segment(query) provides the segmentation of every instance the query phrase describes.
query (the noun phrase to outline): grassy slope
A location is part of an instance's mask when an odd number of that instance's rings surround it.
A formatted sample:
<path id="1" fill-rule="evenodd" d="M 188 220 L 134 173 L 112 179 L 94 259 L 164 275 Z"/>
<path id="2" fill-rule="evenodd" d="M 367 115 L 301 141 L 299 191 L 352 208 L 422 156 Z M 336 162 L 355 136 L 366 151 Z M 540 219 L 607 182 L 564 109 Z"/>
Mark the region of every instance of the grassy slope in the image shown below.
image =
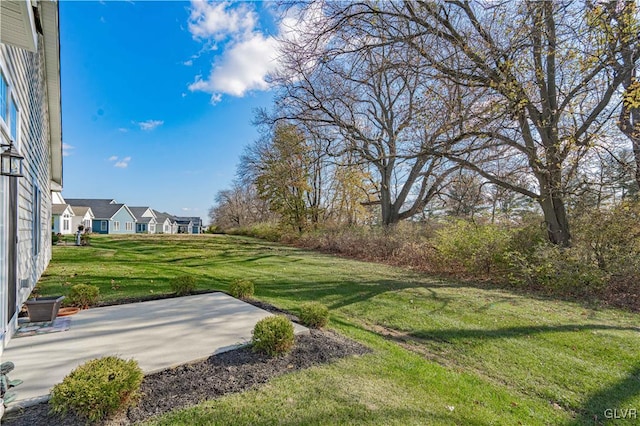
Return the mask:
<path id="1" fill-rule="evenodd" d="M 169 292 L 169 278 L 184 274 L 195 275 L 200 289 L 225 289 L 234 278 L 249 278 L 256 284 L 256 297 L 294 312 L 302 301 L 318 300 L 330 306 L 332 327 L 374 348 L 374 353 L 278 378 L 260 389 L 224 398 L 160 418 L 158 424 L 298 424 L 302 423 L 453 424 L 594 424 L 594 417 L 604 423 L 604 409 L 640 408 L 640 316 L 613 310 L 598 311 L 571 303 L 533 298 L 504 291 L 479 289 L 386 266 L 342 259 L 241 237 L 211 236 L 139 236 L 115 238 L 94 236 L 91 247 L 54 247 L 54 258 L 40 286 L 43 295 L 66 293 L 69 286 L 80 282 L 99 285 L 103 299 L 114 300 L 119 298 Z M 619 420 L 614 424 L 634 424 Z"/>

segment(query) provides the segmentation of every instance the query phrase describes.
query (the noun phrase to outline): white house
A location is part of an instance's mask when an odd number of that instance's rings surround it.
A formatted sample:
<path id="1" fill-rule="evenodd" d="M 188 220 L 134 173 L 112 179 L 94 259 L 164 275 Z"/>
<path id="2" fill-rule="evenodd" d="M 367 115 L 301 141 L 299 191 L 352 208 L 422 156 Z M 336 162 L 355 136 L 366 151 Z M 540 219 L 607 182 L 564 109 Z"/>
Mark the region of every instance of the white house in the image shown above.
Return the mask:
<path id="1" fill-rule="evenodd" d="M 66 204 L 52 204 L 52 232 L 58 234 L 69 235 L 74 233 L 75 229 L 73 226 L 72 221 L 75 215 L 74 210 L 70 205 Z"/>
<path id="2" fill-rule="evenodd" d="M 0 156 L 2 156 L 0 182 L 0 354 L 17 328 L 17 314 L 51 259 L 51 245 L 52 191 L 62 191 L 62 152 L 58 4 L 54 1 L 21 1 L 0 1 Z"/>
<path id="3" fill-rule="evenodd" d="M 149 207 L 129 207 L 129 208 L 136 218 L 136 233 L 148 233 L 153 234 L 157 232 L 157 217 L 153 209 Z"/>
<path id="4" fill-rule="evenodd" d="M 174 217 L 167 213 L 160 212 L 156 210 L 152 210 L 156 217 L 157 223 L 156 233 L 172 234 L 176 234 L 178 231 L 178 225 Z"/>
<path id="5" fill-rule="evenodd" d="M 75 233 L 78 229 L 79 225 L 83 225 L 85 230 L 91 231 L 92 227 L 93 220 L 95 217 L 91 208 L 84 206 L 71 206 L 75 215 L 72 218 L 72 229 Z"/>

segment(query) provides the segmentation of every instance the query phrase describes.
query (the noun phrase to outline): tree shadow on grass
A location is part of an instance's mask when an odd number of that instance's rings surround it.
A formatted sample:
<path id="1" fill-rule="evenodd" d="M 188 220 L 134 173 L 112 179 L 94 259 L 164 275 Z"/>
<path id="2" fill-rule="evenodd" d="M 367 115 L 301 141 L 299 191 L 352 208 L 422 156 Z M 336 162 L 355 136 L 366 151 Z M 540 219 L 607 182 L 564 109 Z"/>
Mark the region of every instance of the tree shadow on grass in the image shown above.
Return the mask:
<path id="1" fill-rule="evenodd" d="M 457 329 L 435 330 L 421 330 L 413 332 L 407 334 L 407 337 L 422 340 L 435 340 L 443 342 L 452 342 L 458 340 L 483 340 L 490 339 L 509 338 L 527 336 L 534 334 L 558 332 L 577 332 L 585 330 L 604 330 L 631 331 L 640 332 L 640 328 L 636 327 L 614 326 L 599 324 L 562 324 L 564 325 L 511 327 L 487 330 L 485 329 Z"/>
<path id="2" fill-rule="evenodd" d="M 416 350 L 414 344 L 424 344 L 428 341 L 449 344 L 472 341 L 480 342 L 489 339 L 495 339 L 519 337 L 542 333 L 550 333 L 577 332 L 585 330 L 610 330 L 640 332 L 640 327 L 614 326 L 599 324 L 565 324 L 567 325 L 512 327 L 487 330 L 477 329 L 422 330 L 406 333 L 396 330 L 379 327 L 372 331 L 383 336 L 386 340 L 391 341 L 411 350 Z M 566 425 L 571 426 L 611 424 L 627 424 L 631 425 L 640 424 L 640 406 L 635 406 L 630 401 L 640 395 L 640 366 L 637 366 L 622 379 L 590 395 L 584 404 L 578 409 L 576 418 Z"/>
<path id="3" fill-rule="evenodd" d="M 576 419 L 567 425 L 572 426 L 593 425 L 608 424 L 616 424 L 635 425 L 640 424 L 640 406 L 629 404 L 631 399 L 640 395 L 640 366 L 638 366 L 621 380 L 610 385 L 591 395 L 588 400 L 584 403 Z"/>

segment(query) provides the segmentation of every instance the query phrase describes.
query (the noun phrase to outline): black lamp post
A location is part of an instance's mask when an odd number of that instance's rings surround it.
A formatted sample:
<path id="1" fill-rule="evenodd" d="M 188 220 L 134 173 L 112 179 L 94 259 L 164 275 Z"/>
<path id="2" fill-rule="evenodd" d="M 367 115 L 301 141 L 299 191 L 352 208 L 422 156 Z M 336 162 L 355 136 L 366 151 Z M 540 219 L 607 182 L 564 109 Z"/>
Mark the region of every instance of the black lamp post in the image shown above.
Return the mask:
<path id="1" fill-rule="evenodd" d="M 8 144 L 1 144 L 0 147 L 7 148 L 0 155 L 0 174 L 2 175 L 14 177 L 22 177 L 22 162 L 25 158 L 19 154 L 11 142 Z"/>

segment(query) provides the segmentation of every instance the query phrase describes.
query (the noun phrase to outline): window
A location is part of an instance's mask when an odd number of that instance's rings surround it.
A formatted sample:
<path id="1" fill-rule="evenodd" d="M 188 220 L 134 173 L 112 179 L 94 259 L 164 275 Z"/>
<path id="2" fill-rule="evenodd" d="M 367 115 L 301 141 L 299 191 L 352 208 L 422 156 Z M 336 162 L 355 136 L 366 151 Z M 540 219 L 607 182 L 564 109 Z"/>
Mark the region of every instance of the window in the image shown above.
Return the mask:
<path id="1" fill-rule="evenodd" d="M 125 226 L 126 231 L 133 231 L 133 222 L 127 222 L 126 221 Z"/>
<path id="2" fill-rule="evenodd" d="M 33 255 L 36 256 L 40 253 L 41 239 L 41 193 L 38 187 L 34 183 L 33 194 L 32 229 L 32 241 Z"/>
<path id="3" fill-rule="evenodd" d="M 101 231 L 107 231 L 107 221 L 103 221 L 105 220 L 101 221 Z"/>
<path id="4" fill-rule="evenodd" d="M 155 233 L 155 226 L 154 224 L 150 224 L 149 227 L 149 232 L 151 233 Z"/>
<path id="5" fill-rule="evenodd" d="M 69 231 L 70 227 L 70 221 L 67 217 L 63 218 L 63 230 L 65 231 Z"/>
<path id="6" fill-rule="evenodd" d="M 9 113 L 10 136 L 13 141 L 18 141 L 17 134 L 18 134 L 17 130 L 18 126 L 17 113 L 17 107 L 15 101 L 12 96 L 10 100 Z"/>
<path id="7" fill-rule="evenodd" d="M 4 124 L 9 137 L 16 145 L 18 148 L 18 123 L 19 119 L 17 102 L 11 92 L 11 88 L 5 75 L 0 68 L 0 124 Z"/>
<path id="8" fill-rule="evenodd" d="M 6 124 L 8 120 L 6 107 L 8 102 L 8 84 L 3 74 L 0 69 L 0 117 Z"/>
<path id="9" fill-rule="evenodd" d="M 118 221 L 114 221 L 113 224 L 113 230 L 115 231 L 119 231 L 120 229 L 120 222 Z"/>
<path id="10" fill-rule="evenodd" d="M 91 228 L 91 220 L 89 219 L 85 219 L 83 222 L 85 229 L 88 230 Z"/>

